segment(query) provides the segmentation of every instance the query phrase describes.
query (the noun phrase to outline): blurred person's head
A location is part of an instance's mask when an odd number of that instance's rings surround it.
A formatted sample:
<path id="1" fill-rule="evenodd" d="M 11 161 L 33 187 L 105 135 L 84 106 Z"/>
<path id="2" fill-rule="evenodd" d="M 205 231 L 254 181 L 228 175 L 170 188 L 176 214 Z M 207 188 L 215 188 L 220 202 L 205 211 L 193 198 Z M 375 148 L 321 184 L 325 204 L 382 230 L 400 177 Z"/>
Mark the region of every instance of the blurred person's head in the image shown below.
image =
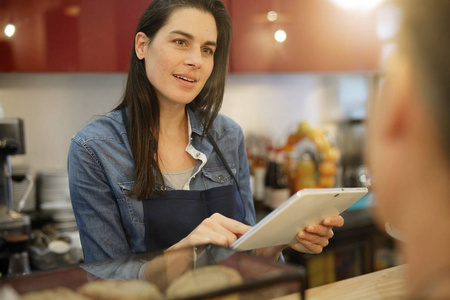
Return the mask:
<path id="1" fill-rule="evenodd" d="M 397 48 L 390 58 L 387 68 L 381 96 L 373 101 L 369 108 L 369 151 L 368 156 L 377 197 L 379 220 L 392 222 L 394 226 L 402 227 L 401 222 L 404 208 L 408 203 L 403 194 L 405 189 L 409 190 L 418 184 L 426 185 L 438 180 L 432 174 L 443 176 L 448 180 L 450 176 L 450 36 L 450 0 L 400 0 L 396 2 L 402 10 L 401 25 L 397 40 Z"/>
<path id="2" fill-rule="evenodd" d="M 397 0 L 401 12 L 401 25 L 397 40 L 397 47 L 388 62 L 380 96 L 369 105 L 369 122 L 367 156 L 369 165 L 373 178 L 373 189 L 375 193 L 375 213 L 378 224 L 383 228 L 386 221 L 405 235 L 406 243 L 400 243 L 407 262 L 436 270 L 450 262 L 449 255 L 428 255 L 444 246 L 450 236 L 446 233 L 450 218 L 450 36 L 450 0 Z M 415 269 L 417 277 L 431 275 Z"/>

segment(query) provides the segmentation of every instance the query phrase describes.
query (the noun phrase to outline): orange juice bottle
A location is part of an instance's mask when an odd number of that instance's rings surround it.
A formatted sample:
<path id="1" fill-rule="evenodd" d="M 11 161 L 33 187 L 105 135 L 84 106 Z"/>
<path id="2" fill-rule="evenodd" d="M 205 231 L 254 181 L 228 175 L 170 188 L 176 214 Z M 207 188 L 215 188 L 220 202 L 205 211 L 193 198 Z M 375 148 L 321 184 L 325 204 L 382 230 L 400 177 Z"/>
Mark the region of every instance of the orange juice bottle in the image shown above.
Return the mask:
<path id="1" fill-rule="evenodd" d="M 301 156 L 296 168 L 297 172 L 296 183 L 296 189 L 299 190 L 305 188 L 311 188 L 315 187 L 317 183 L 316 180 L 316 165 L 310 153 L 303 153 Z"/>

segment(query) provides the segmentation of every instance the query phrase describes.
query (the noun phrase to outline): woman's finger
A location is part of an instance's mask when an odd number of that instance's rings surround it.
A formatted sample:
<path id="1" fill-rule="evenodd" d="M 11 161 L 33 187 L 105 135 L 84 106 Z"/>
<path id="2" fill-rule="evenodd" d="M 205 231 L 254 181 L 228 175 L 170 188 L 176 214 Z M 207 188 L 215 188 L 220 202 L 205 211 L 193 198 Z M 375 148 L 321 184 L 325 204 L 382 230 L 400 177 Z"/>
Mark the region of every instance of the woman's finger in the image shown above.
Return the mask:
<path id="1" fill-rule="evenodd" d="M 318 254 L 322 252 L 323 251 L 323 247 L 322 246 L 311 242 L 307 240 L 300 240 L 299 243 L 290 244 L 289 246 L 295 250 L 301 252 L 313 254 Z"/>
<path id="2" fill-rule="evenodd" d="M 238 236 L 245 234 L 246 232 L 252 228 L 252 226 L 247 225 L 233 219 L 229 218 L 226 217 L 218 213 L 214 213 L 209 219 L 210 219 L 219 224 L 225 228 Z"/>
<path id="3" fill-rule="evenodd" d="M 331 227 L 342 227 L 344 224 L 344 219 L 340 216 L 332 216 L 334 217 L 330 217 L 323 220 L 322 223 L 323 225 Z"/>
<path id="4" fill-rule="evenodd" d="M 309 233 L 304 231 L 301 231 L 297 236 L 297 240 L 302 243 L 305 241 L 307 241 L 310 243 L 322 246 L 323 247 L 327 246 L 329 243 L 329 239 L 325 237 L 320 236 L 316 234 Z"/>
<path id="5" fill-rule="evenodd" d="M 220 245 L 225 246 L 230 246 L 233 242 L 237 240 L 237 234 L 231 231 L 221 223 L 220 222 L 216 222 L 216 220 L 209 218 L 204 220 L 200 226 L 202 226 L 204 230 L 204 234 L 208 235 L 209 234 L 213 235 L 213 240 L 215 244 L 216 241 L 221 243 L 220 244 Z"/>
<path id="6" fill-rule="evenodd" d="M 217 213 L 211 216 L 203 221 L 188 237 L 188 242 L 190 245 L 194 245 L 210 243 L 226 247 L 228 247 L 237 240 L 237 238 L 249 230 L 251 226 L 246 225 Z"/>
<path id="7" fill-rule="evenodd" d="M 213 244 L 225 247 L 229 247 L 229 241 L 228 237 L 220 233 L 208 230 L 207 232 L 202 232 L 196 231 L 194 230 L 190 236 L 189 234 L 189 244 L 192 245 L 209 244 Z"/>
<path id="8" fill-rule="evenodd" d="M 328 238 L 328 239 L 334 236 L 334 233 L 331 227 L 326 226 L 317 224 L 315 225 L 310 225 L 305 228 L 305 232 L 313 234 L 318 235 L 322 237 Z"/>

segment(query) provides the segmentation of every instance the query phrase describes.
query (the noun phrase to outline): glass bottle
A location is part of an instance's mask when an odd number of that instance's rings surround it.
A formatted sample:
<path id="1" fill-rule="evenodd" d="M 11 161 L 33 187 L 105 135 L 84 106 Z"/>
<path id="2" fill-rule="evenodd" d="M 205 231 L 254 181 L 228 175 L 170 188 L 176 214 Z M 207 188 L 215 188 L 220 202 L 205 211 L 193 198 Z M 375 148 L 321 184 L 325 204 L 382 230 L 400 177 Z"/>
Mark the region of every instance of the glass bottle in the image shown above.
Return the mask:
<path id="1" fill-rule="evenodd" d="M 296 189 L 296 190 L 300 190 L 304 188 L 313 188 L 317 185 L 316 174 L 316 165 L 313 159 L 311 154 L 305 151 L 300 157 L 300 159 L 297 165 Z"/>
<path id="2" fill-rule="evenodd" d="M 254 187 L 253 196 L 255 205 L 255 209 L 258 210 L 262 209 L 264 205 L 265 189 L 265 180 L 267 168 L 267 163 L 263 156 L 259 155 L 254 158 L 253 165 L 253 171 Z"/>
<path id="3" fill-rule="evenodd" d="M 31 268 L 30 268 L 28 252 L 27 253 L 29 237 L 25 235 L 14 234 L 6 238 L 6 243 L 9 254 L 9 261 L 8 272 L 7 277 L 14 277 L 29 274 L 31 273 Z"/>
<path id="4" fill-rule="evenodd" d="M 272 197 L 270 205 L 270 209 L 275 209 L 289 198 L 291 194 L 289 186 L 289 180 L 288 175 L 286 171 L 285 160 L 285 153 L 279 149 L 276 154 L 276 161 L 275 159 L 276 167 L 276 179 L 272 188 Z"/>
<path id="5" fill-rule="evenodd" d="M 264 206 L 269 209 L 271 209 L 272 205 L 272 192 L 273 188 L 276 184 L 277 173 L 276 156 L 276 152 L 274 148 L 270 146 L 269 150 L 268 163 L 267 171 L 265 177 L 265 185 L 264 202 Z"/>

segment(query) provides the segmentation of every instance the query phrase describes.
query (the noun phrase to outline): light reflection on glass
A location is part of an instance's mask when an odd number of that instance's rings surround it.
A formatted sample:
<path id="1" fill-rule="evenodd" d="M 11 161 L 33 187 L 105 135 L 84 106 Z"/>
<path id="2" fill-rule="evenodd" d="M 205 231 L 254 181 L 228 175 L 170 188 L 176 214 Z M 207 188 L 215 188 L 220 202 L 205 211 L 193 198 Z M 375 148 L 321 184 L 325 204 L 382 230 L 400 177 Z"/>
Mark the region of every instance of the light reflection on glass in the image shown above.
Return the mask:
<path id="1" fill-rule="evenodd" d="M 64 8 L 64 14 L 71 17 L 78 17 L 80 15 L 81 9 L 79 5 L 71 5 Z"/>

